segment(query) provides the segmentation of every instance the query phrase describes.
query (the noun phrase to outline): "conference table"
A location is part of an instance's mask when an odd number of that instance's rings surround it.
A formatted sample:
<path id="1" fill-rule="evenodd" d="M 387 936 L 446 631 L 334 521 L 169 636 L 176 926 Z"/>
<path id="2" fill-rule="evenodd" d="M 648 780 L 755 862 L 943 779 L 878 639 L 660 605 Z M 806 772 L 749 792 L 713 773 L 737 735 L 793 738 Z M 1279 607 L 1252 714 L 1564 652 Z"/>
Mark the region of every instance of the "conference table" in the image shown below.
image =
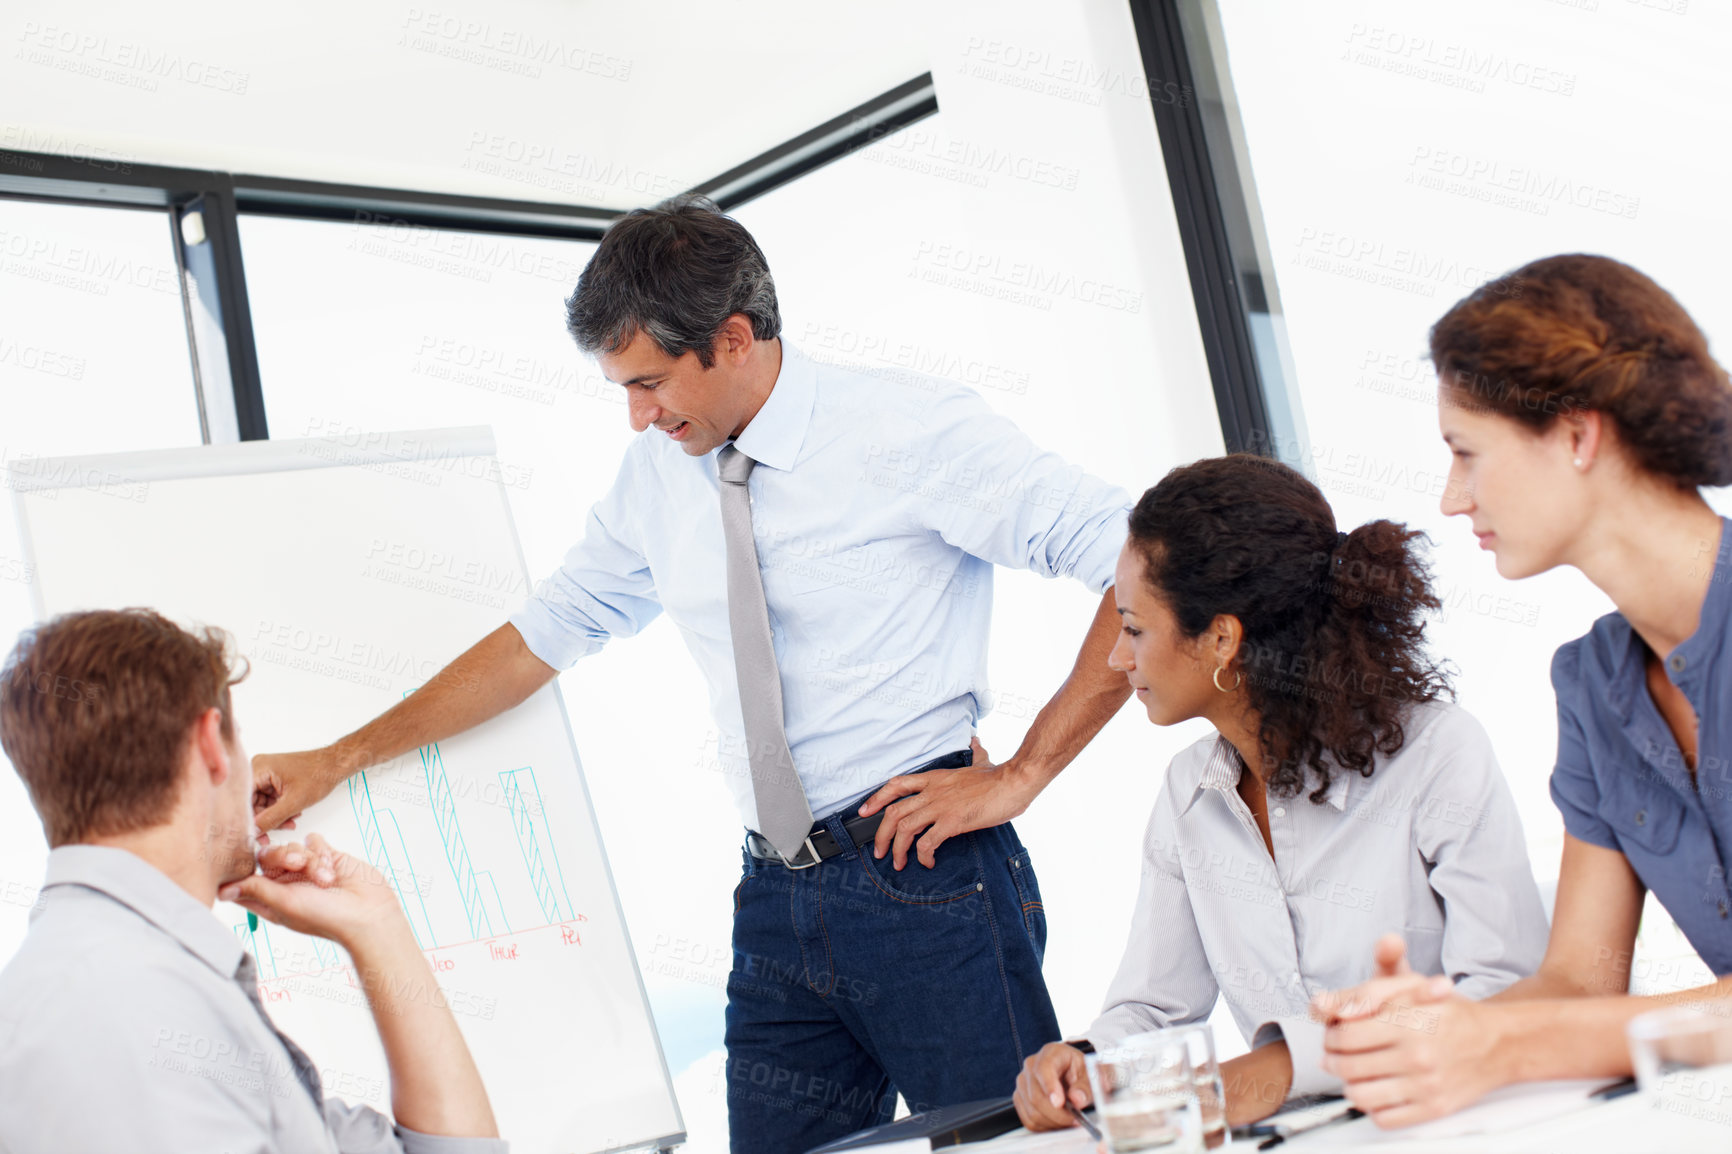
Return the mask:
<path id="1" fill-rule="evenodd" d="M 1722 1154 L 1732 1151 L 1732 1095 L 1720 1094 L 1704 1100 L 1657 1100 L 1637 1092 L 1607 1101 L 1587 1097 L 1603 1081 L 1544 1083 L 1508 1087 L 1452 1117 L 1403 1130 L 1385 1131 L 1364 1117 L 1293 1136 L 1274 1148 L 1281 1154 L 1330 1154 L 1335 1151 L 1378 1151 L 1389 1154 L 1553 1154 Z M 1034 1135 L 1022 1129 L 989 1141 L 953 1147 L 957 1154 L 1092 1154 L 1098 1145 L 1080 1129 Z M 1255 1151 L 1261 1139 L 1237 1140 L 1228 1150 Z"/>

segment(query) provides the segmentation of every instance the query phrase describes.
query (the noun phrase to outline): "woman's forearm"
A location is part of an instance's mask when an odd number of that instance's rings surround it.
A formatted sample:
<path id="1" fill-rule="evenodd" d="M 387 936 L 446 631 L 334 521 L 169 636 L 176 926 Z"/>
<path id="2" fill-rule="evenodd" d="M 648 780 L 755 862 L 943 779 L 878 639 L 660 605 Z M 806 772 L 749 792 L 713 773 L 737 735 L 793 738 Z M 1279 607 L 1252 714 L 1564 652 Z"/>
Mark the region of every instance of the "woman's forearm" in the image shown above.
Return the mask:
<path id="1" fill-rule="evenodd" d="M 1597 994 L 1614 995 L 1627 993 L 1626 988 L 1622 986 L 1595 991 L 1561 973 L 1543 967 L 1537 972 L 1482 1000 L 1489 1002 L 1512 1002 L 1573 999 Z"/>
<path id="2" fill-rule="evenodd" d="M 1228 1127 L 1235 1127 L 1252 1123 L 1273 1114 L 1285 1101 L 1292 1081 L 1293 1069 L 1286 1041 L 1278 1040 L 1221 1064 Z"/>
<path id="3" fill-rule="evenodd" d="M 1494 1011 L 1488 1022 L 1497 1035 L 1496 1051 L 1504 1082 L 1573 1078 L 1619 1077 L 1631 1073 L 1632 1067 L 1626 1032 L 1629 1021 L 1640 1014 L 1685 1002 L 1718 1001 L 1732 1014 L 1732 977 L 1702 987 L 1660 995 L 1500 1001 L 1486 1008 Z"/>

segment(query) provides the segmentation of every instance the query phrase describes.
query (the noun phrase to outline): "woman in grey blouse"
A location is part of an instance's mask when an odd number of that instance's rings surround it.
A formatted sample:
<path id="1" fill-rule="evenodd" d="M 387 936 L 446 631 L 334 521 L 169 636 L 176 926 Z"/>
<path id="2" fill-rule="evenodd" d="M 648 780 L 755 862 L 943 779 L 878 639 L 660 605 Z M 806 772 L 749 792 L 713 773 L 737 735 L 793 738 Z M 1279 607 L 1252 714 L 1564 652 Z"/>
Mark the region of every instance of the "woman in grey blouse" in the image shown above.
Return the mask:
<path id="1" fill-rule="evenodd" d="M 1253 1051 L 1224 1065 L 1229 1123 L 1238 1125 L 1272 1113 L 1288 1095 L 1340 1089 L 1320 1068 L 1323 1028 L 1307 1017 L 1312 995 L 1371 977 L 1375 941 L 1390 930 L 1404 934 L 1416 965 L 1445 974 L 1465 997 L 1486 997 L 1533 971 L 1542 956 L 1547 926 L 1514 804 L 1482 726 L 1450 702 L 1446 675 L 1423 650 L 1423 616 L 1438 607 L 1421 554 L 1422 534 L 1382 519 L 1341 534 L 1322 492 L 1296 471 L 1261 458 L 1232 455 L 1177 468 L 1140 498 L 1114 580 L 1123 631 L 1111 657 L 1156 725 L 1206 718 L 1217 730 L 1173 759 L 1144 837 L 1142 883 L 1124 958 L 1087 1040 L 1097 1047 L 1148 1029 L 1206 1019 L 1222 996 Z M 1079 1047 L 1059 1041 L 1028 1057 L 1017 1084 L 1018 1114 L 1035 1130 L 1065 1126 L 1091 1096 Z"/>
<path id="2" fill-rule="evenodd" d="M 1681 1001 L 1718 999 L 1717 1013 L 1732 1013 L 1732 735 L 1720 727 L 1732 720 L 1732 537 L 1700 488 L 1732 485 L 1732 385 L 1701 330 L 1673 297 L 1643 273 L 1609 258 L 1579 254 L 1544 258 L 1488 283 L 1458 303 L 1431 329 L 1431 354 L 1439 373 L 1439 424 L 1454 459 L 1442 512 L 1465 517 L 1503 576 L 1516 580 L 1565 565 L 1579 569 L 1617 608 L 1557 651 L 1552 666 L 1560 739 L 1550 787 L 1566 831 L 1553 927 L 1539 972 L 1488 1003 L 1464 1002 L 1423 986 L 1429 965 L 1321 1000 L 1319 1010 L 1340 1019 L 1328 1031 L 1328 1064 L 1348 1082 L 1349 1096 L 1382 1126 L 1404 1126 L 1459 1109 L 1499 1086 L 1527 1080 L 1618 1077 L 1632 1069 L 1624 1028 L 1635 1015 Z M 1646 894 L 1652 891 L 1718 980 L 1688 992 L 1629 997 L 1633 952 Z M 1396 1014 L 1423 1024 L 1420 1030 L 1393 1030 L 1382 1019 Z M 1703 1107 L 1722 1120 L 1728 1107 L 1723 1095 Z"/>

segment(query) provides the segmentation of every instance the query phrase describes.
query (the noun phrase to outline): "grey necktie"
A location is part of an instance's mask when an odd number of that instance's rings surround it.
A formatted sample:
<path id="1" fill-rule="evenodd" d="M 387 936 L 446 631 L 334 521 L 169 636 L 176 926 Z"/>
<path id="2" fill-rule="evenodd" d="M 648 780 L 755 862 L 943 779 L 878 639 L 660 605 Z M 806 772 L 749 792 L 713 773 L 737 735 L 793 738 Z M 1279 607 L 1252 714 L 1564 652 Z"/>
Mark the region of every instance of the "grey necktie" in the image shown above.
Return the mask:
<path id="1" fill-rule="evenodd" d="M 257 987 L 256 965 L 251 954 L 244 953 L 234 978 L 264 1022 L 287 1050 L 298 1080 L 311 1096 L 316 1109 L 323 1109 L 321 1080 L 313 1062 L 293 1041 L 276 1028 L 265 1009 Z"/>
<path id="2" fill-rule="evenodd" d="M 757 832 L 767 839 L 784 859 L 793 859 L 808 835 L 814 818 L 793 762 L 784 730 L 783 698 L 757 552 L 752 531 L 748 478 L 756 462 L 729 443 L 717 455 L 722 521 L 726 547 L 729 620 L 758 821 Z"/>

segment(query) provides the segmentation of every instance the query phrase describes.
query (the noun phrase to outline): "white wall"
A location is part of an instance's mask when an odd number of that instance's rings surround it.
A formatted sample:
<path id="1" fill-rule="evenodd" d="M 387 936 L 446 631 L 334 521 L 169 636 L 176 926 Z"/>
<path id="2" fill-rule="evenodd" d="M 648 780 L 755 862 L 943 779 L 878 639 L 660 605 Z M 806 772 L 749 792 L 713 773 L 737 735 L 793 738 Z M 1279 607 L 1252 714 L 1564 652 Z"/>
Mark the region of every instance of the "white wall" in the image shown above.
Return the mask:
<path id="1" fill-rule="evenodd" d="M 1289 462 L 1308 464 L 1345 522 L 1392 516 L 1431 532 L 1444 617 L 1429 632 L 1436 650 L 1459 665 L 1460 701 L 1487 725 L 1515 793 L 1541 883 L 1556 877 L 1564 832 L 1547 788 L 1556 748 L 1555 700 L 1548 681 L 1551 655 L 1612 605 L 1573 569 L 1515 582 L 1502 580 L 1461 519 L 1446 520 L 1437 508 L 1450 460 L 1436 430 L 1433 375 L 1426 359 L 1428 329 L 1452 304 L 1484 281 L 1541 256 L 1592 251 L 1632 263 L 1671 291 L 1715 342 L 1722 360 L 1732 296 L 1722 272 L 1732 252 L 1724 225 L 1724 142 L 1732 132 L 1732 74 L 1724 67 L 1732 8 L 1699 0 L 1457 0 L 1452 4 L 1394 5 L 1366 0 L 1220 0 L 1229 59 L 1272 250 L 1310 434 L 1308 443 L 1280 447 Z M 1708 973 L 1656 903 L 1650 902 L 1635 970 L 1637 986 L 1658 989 L 1700 984 Z"/>

